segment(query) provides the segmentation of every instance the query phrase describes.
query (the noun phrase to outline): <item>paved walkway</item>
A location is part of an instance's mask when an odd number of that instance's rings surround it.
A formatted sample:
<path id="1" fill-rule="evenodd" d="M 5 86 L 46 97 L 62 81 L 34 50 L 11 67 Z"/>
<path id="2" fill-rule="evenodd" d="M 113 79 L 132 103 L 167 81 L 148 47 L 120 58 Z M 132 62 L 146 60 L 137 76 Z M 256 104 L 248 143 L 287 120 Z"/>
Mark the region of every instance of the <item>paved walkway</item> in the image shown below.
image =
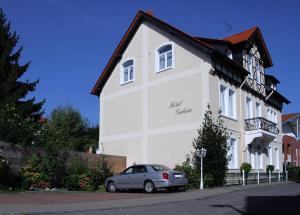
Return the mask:
<path id="1" fill-rule="evenodd" d="M 152 194 L 138 193 L 127 193 L 123 192 L 119 193 L 107 193 L 85 192 L 74 192 L 34 193 L 0 194 L 0 214 L 15 214 L 63 212 L 94 210 L 99 210 L 147 205 L 154 205 L 175 202 L 209 198 L 213 196 L 233 192 L 255 188 L 269 186 L 281 186 L 291 182 L 282 182 L 280 183 L 262 184 L 258 185 L 238 186 L 200 190 L 194 190 L 185 192 L 173 193 L 160 192 Z"/>

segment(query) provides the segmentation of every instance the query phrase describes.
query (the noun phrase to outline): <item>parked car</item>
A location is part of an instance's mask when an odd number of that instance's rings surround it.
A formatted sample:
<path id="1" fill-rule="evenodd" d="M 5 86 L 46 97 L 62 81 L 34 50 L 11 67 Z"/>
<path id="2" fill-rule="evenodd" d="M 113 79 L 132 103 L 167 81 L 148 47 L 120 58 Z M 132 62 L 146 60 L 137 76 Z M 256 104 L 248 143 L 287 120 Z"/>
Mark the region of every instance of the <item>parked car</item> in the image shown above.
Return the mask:
<path id="1" fill-rule="evenodd" d="M 183 188 L 189 183 L 184 172 L 178 171 L 173 170 L 165 166 L 156 164 L 144 164 L 142 165 L 134 165 L 129 167 L 122 172 L 118 175 L 113 176 L 106 179 L 105 184 L 107 192 L 115 192 L 116 190 L 133 189 L 144 189 L 145 192 L 150 193 L 154 192 L 157 189 L 161 188 L 165 188 L 169 189 L 172 188 L 176 189 Z"/>

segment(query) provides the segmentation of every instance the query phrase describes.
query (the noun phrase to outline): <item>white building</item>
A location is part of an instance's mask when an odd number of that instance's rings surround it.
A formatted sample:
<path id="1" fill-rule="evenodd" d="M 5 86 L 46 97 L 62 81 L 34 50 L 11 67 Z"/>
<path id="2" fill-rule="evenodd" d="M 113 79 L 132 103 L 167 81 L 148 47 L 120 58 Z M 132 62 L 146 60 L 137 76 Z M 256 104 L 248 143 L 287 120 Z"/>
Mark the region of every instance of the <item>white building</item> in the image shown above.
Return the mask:
<path id="1" fill-rule="evenodd" d="M 255 169 L 265 169 L 266 164 L 273 164 L 277 170 L 282 169 L 281 152 L 282 148 L 281 113 L 283 103 L 290 103 L 276 89 L 276 83 L 273 76 L 265 75 L 265 69 L 272 66 L 272 62 L 259 28 L 255 27 L 238 34 L 222 39 L 213 39 L 193 37 L 156 18 L 152 14 L 139 11 L 100 76 L 91 93 L 99 96 L 100 108 L 100 135 L 99 146 L 105 154 L 119 155 L 126 156 L 128 166 L 134 163 L 161 163 L 171 167 L 184 161 L 186 157 L 193 149 L 192 143 L 201 124 L 208 102 L 215 116 L 220 108 L 230 137 L 228 142 L 231 146 L 230 153 L 232 158 L 229 164 L 229 169 L 237 169 L 242 162 L 250 162 Z"/>

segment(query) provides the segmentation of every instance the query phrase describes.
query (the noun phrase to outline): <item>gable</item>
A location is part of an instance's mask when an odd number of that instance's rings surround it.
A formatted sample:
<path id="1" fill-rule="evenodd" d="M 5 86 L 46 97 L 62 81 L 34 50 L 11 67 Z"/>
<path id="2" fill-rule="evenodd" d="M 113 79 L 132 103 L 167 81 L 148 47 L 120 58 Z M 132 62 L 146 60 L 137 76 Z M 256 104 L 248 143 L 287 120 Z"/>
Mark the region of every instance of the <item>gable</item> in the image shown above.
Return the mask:
<path id="1" fill-rule="evenodd" d="M 110 59 L 97 81 L 93 88 L 91 93 L 99 96 L 105 84 L 112 72 L 112 71 L 122 56 L 123 52 L 127 47 L 139 27 L 144 20 L 146 20 L 154 25 L 159 26 L 167 31 L 171 34 L 188 43 L 192 45 L 196 48 L 199 48 L 207 52 L 213 53 L 213 48 L 208 45 L 197 39 L 192 37 L 176 28 L 156 18 L 150 14 L 146 13 L 142 11 L 139 11 L 132 22 Z"/>

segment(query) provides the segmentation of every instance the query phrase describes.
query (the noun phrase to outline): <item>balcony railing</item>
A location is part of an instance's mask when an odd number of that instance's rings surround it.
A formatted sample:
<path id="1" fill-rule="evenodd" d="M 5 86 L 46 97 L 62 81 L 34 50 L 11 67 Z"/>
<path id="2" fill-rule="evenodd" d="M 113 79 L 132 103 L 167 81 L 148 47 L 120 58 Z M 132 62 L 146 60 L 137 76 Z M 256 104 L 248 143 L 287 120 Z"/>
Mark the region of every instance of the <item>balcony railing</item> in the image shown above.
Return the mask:
<path id="1" fill-rule="evenodd" d="M 256 118 L 245 119 L 245 130 L 248 131 L 259 130 L 259 129 L 267 131 L 272 133 L 277 134 L 279 133 L 279 129 L 277 128 L 275 123 L 268 120 L 264 118 L 260 117 L 256 117 Z"/>

